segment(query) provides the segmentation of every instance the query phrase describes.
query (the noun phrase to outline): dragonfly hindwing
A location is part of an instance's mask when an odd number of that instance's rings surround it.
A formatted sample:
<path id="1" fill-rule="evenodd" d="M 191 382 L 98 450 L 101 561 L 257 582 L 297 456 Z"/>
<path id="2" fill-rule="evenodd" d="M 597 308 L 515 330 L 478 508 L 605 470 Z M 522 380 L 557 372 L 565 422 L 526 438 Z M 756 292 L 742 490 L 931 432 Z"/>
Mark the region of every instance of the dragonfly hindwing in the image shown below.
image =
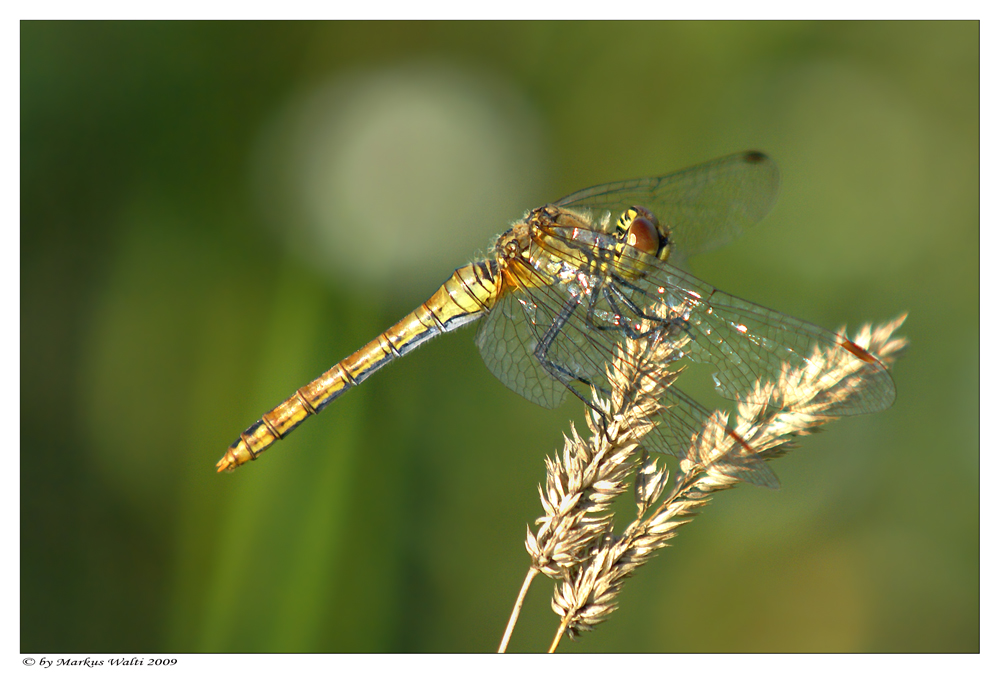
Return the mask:
<path id="1" fill-rule="evenodd" d="M 528 301 L 523 305 L 513 293 L 502 297 L 486 316 L 477 333 L 476 344 L 489 371 L 509 388 L 535 403 L 547 408 L 555 408 L 566 398 L 567 390 L 564 385 L 550 376 L 535 357 L 531 356 L 538 342 L 537 330 L 544 332 L 546 326 L 544 318 L 531 314 L 536 307 Z M 534 322 L 540 320 L 544 324 L 539 326 Z"/>

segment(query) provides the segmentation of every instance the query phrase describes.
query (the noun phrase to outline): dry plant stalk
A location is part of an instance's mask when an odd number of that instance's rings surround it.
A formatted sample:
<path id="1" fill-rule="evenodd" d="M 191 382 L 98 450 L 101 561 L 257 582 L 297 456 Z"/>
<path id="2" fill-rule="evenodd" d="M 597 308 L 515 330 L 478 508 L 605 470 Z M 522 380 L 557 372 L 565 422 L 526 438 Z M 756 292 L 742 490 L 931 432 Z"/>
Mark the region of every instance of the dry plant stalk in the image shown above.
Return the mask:
<path id="1" fill-rule="evenodd" d="M 667 368 L 686 341 L 652 338 L 626 339 L 607 371 L 612 393 L 606 401 L 593 391 L 593 405 L 586 418 L 591 435 L 583 440 L 573 427 L 560 456 L 546 458 L 547 474 L 545 489 L 539 488 L 544 515 L 537 520 L 537 533 L 528 532 L 525 546 L 533 559 L 499 649 L 504 653 L 529 585 L 539 572 L 558 581 L 551 607 L 562 618 L 549 652 L 554 652 L 564 633 L 573 638 L 603 622 L 617 607 L 617 598 L 625 579 L 651 558 L 710 498 L 712 493 L 733 487 L 751 472 L 758 476 L 771 473 L 765 462 L 789 450 L 795 437 L 812 433 L 821 425 L 837 418 L 836 407 L 863 387 L 862 362 L 842 348 L 814 349 L 805 368 L 784 367 L 776 382 L 757 382 L 745 401 L 738 402 L 734 418 L 721 411 L 713 412 L 682 457 L 671 489 L 658 505 L 669 479 L 669 472 L 641 450 L 643 438 L 654 429 L 663 410 L 662 395 L 680 374 Z M 881 326 L 863 326 L 852 341 L 889 367 L 908 342 L 893 335 L 906 319 L 905 314 Z M 609 506 L 625 490 L 633 470 L 637 513 L 621 534 L 615 535 Z"/>

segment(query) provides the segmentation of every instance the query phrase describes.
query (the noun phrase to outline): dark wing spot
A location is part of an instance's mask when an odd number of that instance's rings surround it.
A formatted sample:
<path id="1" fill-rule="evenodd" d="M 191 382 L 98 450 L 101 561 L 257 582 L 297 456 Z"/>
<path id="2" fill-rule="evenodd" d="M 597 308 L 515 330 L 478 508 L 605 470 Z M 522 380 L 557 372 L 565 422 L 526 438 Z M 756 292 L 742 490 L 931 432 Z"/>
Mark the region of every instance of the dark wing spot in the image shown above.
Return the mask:
<path id="1" fill-rule="evenodd" d="M 760 163 L 766 160 L 767 156 L 763 153 L 759 151 L 750 151 L 745 154 L 744 158 L 747 163 L 754 164 Z"/>
<path id="2" fill-rule="evenodd" d="M 869 363 L 873 363 L 877 362 L 876 358 L 866 350 L 848 339 L 842 339 L 840 345 L 854 356 L 863 361 Z"/>

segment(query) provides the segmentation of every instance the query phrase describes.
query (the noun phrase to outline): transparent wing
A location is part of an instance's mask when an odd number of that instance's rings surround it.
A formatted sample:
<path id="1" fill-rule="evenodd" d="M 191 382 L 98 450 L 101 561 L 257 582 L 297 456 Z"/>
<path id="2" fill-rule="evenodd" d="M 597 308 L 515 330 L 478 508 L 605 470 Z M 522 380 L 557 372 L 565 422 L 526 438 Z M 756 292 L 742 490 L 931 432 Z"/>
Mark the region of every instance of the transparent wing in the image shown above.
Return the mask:
<path id="1" fill-rule="evenodd" d="M 568 383 L 591 381 L 603 373 L 604 364 L 611 354 L 595 348 L 594 337 L 585 329 L 564 330 L 558 319 L 571 296 L 553 288 L 537 288 L 530 292 L 521 291 L 504 294 L 487 315 L 477 333 L 476 342 L 487 368 L 508 387 L 533 402 L 547 408 L 555 408 L 565 400 Z M 565 376 L 554 376 L 551 369 L 546 368 L 535 352 L 542 341 L 547 343 L 544 359 L 546 364 L 553 365 Z M 535 273 L 531 266 L 513 259 L 509 264 L 519 267 L 519 276 L 529 278 Z M 589 395 L 589 390 L 577 388 L 582 395 Z"/>
<path id="2" fill-rule="evenodd" d="M 723 292 L 670 265 L 659 263 L 644 277 L 634 282 L 625 282 L 624 294 L 630 297 L 636 306 L 651 306 L 658 301 L 665 301 L 672 307 L 682 307 L 687 321 L 685 333 L 691 340 L 685 350 L 691 361 L 711 364 L 719 368 L 713 377 L 716 391 L 728 399 L 752 399 L 750 391 L 759 380 L 775 382 L 788 367 L 803 370 L 819 367 L 823 358 L 834 357 L 851 359 L 855 374 L 859 379 L 850 396 L 827 410 L 830 415 L 853 415 L 878 412 L 891 406 L 895 398 L 894 383 L 884 365 L 844 336 Z M 828 376 L 819 378 L 814 384 L 802 387 L 797 399 L 785 401 L 791 403 L 811 398 L 820 390 L 837 388 L 838 381 Z"/>
<path id="3" fill-rule="evenodd" d="M 735 239 L 769 212 L 777 197 L 779 174 L 776 164 L 761 152 L 744 152 L 715 160 L 664 176 L 611 183 L 582 190 L 561 199 L 555 205 L 577 210 L 590 209 L 595 213 L 594 221 L 600 221 L 602 213 L 609 212 L 612 224 L 627 207 L 638 205 L 646 206 L 672 231 L 674 263 L 679 263 L 688 257 L 715 249 Z"/>
<path id="4" fill-rule="evenodd" d="M 537 359 L 533 355 L 539 339 L 539 323 L 549 322 L 541 327 L 542 333 L 553 320 L 549 304 L 536 305 L 533 297 L 524 293 L 510 293 L 501 297 L 480 325 L 475 339 L 483 360 L 490 372 L 511 389 L 531 401 L 546 408 L 552 409 L 562 403 L 568 392 L 565 386 L 546 372 Z"/>

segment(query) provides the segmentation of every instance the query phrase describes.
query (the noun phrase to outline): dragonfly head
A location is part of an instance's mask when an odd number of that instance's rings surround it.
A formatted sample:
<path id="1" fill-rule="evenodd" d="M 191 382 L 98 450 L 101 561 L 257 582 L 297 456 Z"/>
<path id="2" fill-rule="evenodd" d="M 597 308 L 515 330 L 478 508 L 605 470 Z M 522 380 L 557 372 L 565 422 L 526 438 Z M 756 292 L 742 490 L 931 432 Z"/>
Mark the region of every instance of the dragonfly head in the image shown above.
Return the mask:
<path id="1" fill-rule="evenodd" d="M 656 257 L 664 261 L 668 258 L 671 248 L 671 243 L 668 229 L 661 226 L 656 217 L 652 212 L 641 206 L 632 206 L 621 215 L 616 229 L 617 251 L 619 257 L 624 253 L 626 245 L 647 255 Z"/>

